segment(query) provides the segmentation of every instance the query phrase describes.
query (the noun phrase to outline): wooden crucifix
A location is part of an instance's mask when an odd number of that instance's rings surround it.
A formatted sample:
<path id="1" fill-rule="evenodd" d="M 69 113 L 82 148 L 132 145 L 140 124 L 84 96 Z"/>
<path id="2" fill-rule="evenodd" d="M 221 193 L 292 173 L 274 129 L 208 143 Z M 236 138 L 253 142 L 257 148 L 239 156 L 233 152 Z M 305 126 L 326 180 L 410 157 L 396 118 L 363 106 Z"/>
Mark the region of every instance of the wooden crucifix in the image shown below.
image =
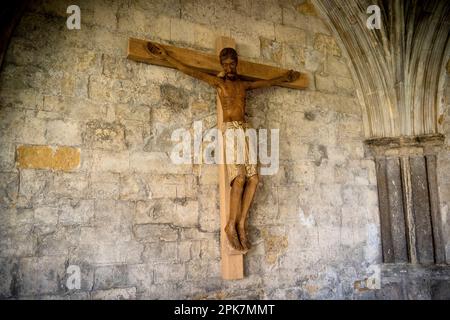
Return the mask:
<path id="1" fill-rule="evenodd" d="M 239 60 L 235 49 L 236 45 L 233 39 L 225 37 L 219 37 L 216 44 L 216 55 L 207 54 L 133 38 L 129 39 L 127 57 L 132 60 L 146 63 L 175 68 L 191 76 L 201 80 L 215 87 L 217 91 L 217 117 L 218 127 L 223 132 L 228 129 L 240 129 L 245 130 L 251 126 L 244 120 L 245 110 L 245 92 L 249 90 L 276 85 L 298 89 L 305 89 L 308 85 L 307 75 L 290 70 L 286 70 L 270 66 Z M 257 166 L 249 163 L 247 155 L 245 164 L 229 164 L 222 160 L 219 165 L 219 181 L 221 226 L 220 230 L 221 248 L 221 265 L 223 280 L 243 279 L 243 255 L 251 248 L 247 237 L 246 226 L 247 215 L 257 187 L 258 181 Z M 222 145 L 222 151 L 227 146 Z M 224 157 L 225 151 L 220 154 Z"/>

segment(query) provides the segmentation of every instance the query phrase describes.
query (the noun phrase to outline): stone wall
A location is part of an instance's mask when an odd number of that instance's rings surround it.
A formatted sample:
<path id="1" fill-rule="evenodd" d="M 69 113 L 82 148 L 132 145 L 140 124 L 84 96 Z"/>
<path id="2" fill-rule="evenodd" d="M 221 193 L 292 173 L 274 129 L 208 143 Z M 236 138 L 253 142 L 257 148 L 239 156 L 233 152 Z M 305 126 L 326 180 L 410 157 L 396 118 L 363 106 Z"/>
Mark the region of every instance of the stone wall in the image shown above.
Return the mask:
<path id="1" fill-rule="evenodd" d="M 346 62 L 328 29 L 316 14 L 309 2 L 257 0 L 193 1 L 86 1 L 76 1 L 81 8 L 82 30 L 67 30 L 66 11 L 69 1 L 36 1 L 23 17 L 12 39 L 0 77 L 0 294 L 4 298 L 64 298 L 83 299 L 122 298 L 271 298 L 276 299 L 359 298 L 372 297 L 367 278 L 377 272 L 377 264 L 381 262 L 375 168 L 372 160 L 364 156 L 362 117 Z M 304 91 L 276 87 L 252 92 L 248 98 L 248 117 L 256 128 L 280 128 L 280 169 L 276 175 L 262 177 L 249 222 L 253 248 L 245 257 L 245 280 L 223 281 L 220 274 L 219 220 L 217 168 L 211 165 L 175 165 L 170 163 L 169 153 L 173 146 L 169 136 L 175 128 L 191 128 L 194 121 L 203 121 L 203 128 L 215 127 L 215 90 L 174 70 L 133 62 L 126 59 L 127 39 L 132 36 L 212 53 L 217 36 L 231 36 L 236 40 L 239 54 L 247 60 L 304 71 L 310 76 L 311 87 Z M 69 265 L 79 265 L 82 275 L 80 290 L 69 290 L 66 286 Z M 445 189 L 441 189 L 444 210 L 448 205 Z"/>
<path id="2" fill-rule="evenodd" d="M 450 59 L 448 59 L 446 74 L 443 91 L 442 109 L 443 111 L 440 121 L 443 134 L 446 136 L 445 145 L 438 158 L 438 174 L 440 197 L 442 221 L 444 228 L 443 232 L 445 243 L 447 244 L 446 249 L 446 253 L 447 263 L 450 264 Z"/>

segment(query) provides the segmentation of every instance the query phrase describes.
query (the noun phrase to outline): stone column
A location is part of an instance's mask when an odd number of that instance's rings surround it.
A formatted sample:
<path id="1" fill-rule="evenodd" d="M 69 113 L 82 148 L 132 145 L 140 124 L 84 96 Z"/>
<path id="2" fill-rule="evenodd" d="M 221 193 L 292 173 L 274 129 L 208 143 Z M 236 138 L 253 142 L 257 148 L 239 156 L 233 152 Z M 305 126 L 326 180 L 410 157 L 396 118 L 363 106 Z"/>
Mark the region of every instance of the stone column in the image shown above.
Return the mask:
<path id="1" fill-rule="evenodd" d="M 436 156 L 444 141 L 444 135 L 425 135 L 423 136 L 391 138 L 380 138 L 367 140 L 366 142 L 375 158 L 377 175 L 380 214 L 383 262 L 388 263 L 438 264 L 445 263 L 445 246 L 443 242 L 441 217 L 439 209 L 439 204 L 436 165 Z"/>

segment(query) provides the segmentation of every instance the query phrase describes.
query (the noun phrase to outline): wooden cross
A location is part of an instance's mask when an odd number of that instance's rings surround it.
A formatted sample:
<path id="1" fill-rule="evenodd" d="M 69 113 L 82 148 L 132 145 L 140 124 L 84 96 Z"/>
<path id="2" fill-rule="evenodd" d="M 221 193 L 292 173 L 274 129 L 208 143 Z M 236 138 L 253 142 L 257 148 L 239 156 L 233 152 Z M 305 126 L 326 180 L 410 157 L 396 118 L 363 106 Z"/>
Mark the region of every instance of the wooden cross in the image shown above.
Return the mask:
<path id="1" fill-rule="evenodd" d="M 220 215 L 221 219 L 220 237 L 221 241 L 221 262 L 222 278 L 228 280 L 242 279 L 244 277 L 243 266 L 243 256 L 242 252 L 230 250 L 226 243 L 227 239 L 224 230 L 229 214 L 230 192 L 226 168 L 225 164 L 219 164 Z M 189 66 L 210 74 L 216 75 L 222 71 L 218 55 L 221 50 L 226 47 L 236 48 L 235 40 L 227 37 L 219 37 L 216 42 L 216 55 L 203 53 L 183 48 L 160 44 L 171 56 Z M 275 78 L 285 74 L 288 70 L 266 65 L 254 63 L 239 59 L 237 71 L 240 77 L 247 80 L 266 80 Z M 147 47 L 148 41 L 133 38 L 129 38 L 127 58 L 135 61 L 174 68 L 170 63 L 155 56 L 149 53 Z M 278 85 L 285 87 L 296 89 L 304 89 L 308 87 L 308 79 L 305 74 L 301 74 L 299 78 L 293 82 L 284 82 Z M 218 128 L 221 128 L 223 120 L 220 99 L 217 98 L 217 118 Z"/>

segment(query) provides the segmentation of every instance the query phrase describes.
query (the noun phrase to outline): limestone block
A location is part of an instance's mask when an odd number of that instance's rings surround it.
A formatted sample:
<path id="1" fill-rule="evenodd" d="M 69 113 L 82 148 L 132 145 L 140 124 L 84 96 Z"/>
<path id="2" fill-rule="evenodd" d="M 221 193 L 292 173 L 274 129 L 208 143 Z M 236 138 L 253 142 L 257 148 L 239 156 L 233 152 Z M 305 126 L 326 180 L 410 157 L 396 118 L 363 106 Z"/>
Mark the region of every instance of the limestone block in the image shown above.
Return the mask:
<path id="1" fill-rule="evenodd" d="M 177 247 L 177 256 L 179 261 L 182 262 L 186 262 L 190 260 L 191 260 L 192 256 L 191 251 L 192 246 L 193 246 L 191 241 L 179 241 Z"/>
<path id="2" fill-rule="evenodd" d="M 297 11 L 292 9 L 298 9 L 298 7 L 296 8 L 288 7 L 284 7 L 282 12 L 283 16 L 283 24 L 293 27 L 300 28 L 304 30 L 309 30 L 309 21 L 308 16 Z"/>
<path id="3" fill-rule="evenodd" d="M 334 75 L 347 78 L 351 78 L 351 75 L 349 70 L 345 62 L 342 58 L 340 59 L 339 59 L 334 56 L 328 56 L 326 62 L 326 72 L 331 74 Z"/>
<path id="4" fill-rule="evenodd" d="M 325 54 L 334 55 L 332 56 L 340 57 L 341 56 L 341 52 L 338 46 L 333 37 L 321 33 L 317 33 L 316 35 L 315 33 L 314 44 L 314 49 L 319 51 Z"/>
<path id="5" fill-rule="evenodd" d="M 320 76 L 319 74 L 315 74 L 315 78 L 316 86 L 317 90 L 329 93 L 336 93 L 338 89 L 336 88 L 336 84 L 333 78 L 328 76 Z"/>
<path id="6" fill-rule="evenodd" d="M 328 159 L 328 153 L 327 146 L 320 144 L 309 144 L 308 153 L 308 158 L 312 160 L 316 166 L 320 166 L 324 160 Z"/>
<path id="7" fill-rule="evenodd" d="M 277 41 L 295 44 L 298 45 L 305 45 L 306 43 L 306 34 L 304 30 L 287 26 L 279 25 L 275 25 L 275 37 Z"/>
<path id="8" fill-rule="evenodd" d="M 261 37 L 260 39 L 261 53 L 261 57 L 265 60 L 270 61 L 279 65 L 282 63 L 283 55 L 283 47 L 282 43 L 274 40 Z"/>
<path id="9" fill-rule="evenodd" d="M 220 277 L 220 261 L 193 261 L 186 264 L 186 278 L 189 280 L 196 280 L 205 279 L 205 277 L 210 278 L 216 278 Z"/>
<path id="10" fill-rule="evenodd" d="M 217 185 L 219 181 L 218 178 L 218 167 L 215 165 L 209 165 L 205 164 L 200 167 L 201 172 L 200 173 L 199 181 L 201 185 Z"/>
<path id="11" fill-rule="evenodd" d="M 150 120 L 150 110 L 148 105 L 140 105 L 117 104 L 115 107 L 115 116 L 118 121 L 125 120 L 130 120 L 140 122 L 148 123 Z"/>
<path id="12" fill-rule="evenodd" d="M 319 71 L 323 69 L 323 65 L 325 61 L 324 56 L 324 54 L 318 51 L 308 48 L 303 50 L 305 50 L 304 57 L 305 55 L 304 61 L 305 59 L 305 69 L 309 71 L 314 72 Z"/>
<path id="13" fill-rule="evenodd" d="M 19 175 L 16 173 L 0 173 L 0 208 L 5 208 L 14 205 L 17 201 L 18 194 L 19 188 Z"/>
<path id="14" fill-rule="evenodd" d="M 98 150 L 93 151 L 93 159 L 92 170 L 97 171 L 106 171 L 115 172 L 119 173 L 128 171 L 130 167 L 130 154 L 126 151 L 121 152 L 117 152 Z"/>
<path id="15" fill-rule="evenodd" d="M 157 39 L 170 39 L 170 17 L 178 17 L 180 13 L 180 3 L 174 1 L 160 2 L 153 2 L 139 1 L 130 7 L 124 7 L 120 8 L 117 14 L 118 19 L 118 29 L 124 31 L 138 33 L 144 35 L 148 34 Z"/>
<path id="16" fill-rule="evenodd" d="M 136 286 L 137 292 L 148 292 L 153 282 L 153 264 L 141 263 L 143 264 L 138 264 L 128 265 L 128 274 L 127 272 L 128 278 L 127 283 L 132 286 Z"/>
<path id="17" fill-rule="evenodd" d="M 236 42 L 236 49 L 240 56 L 247 58 L 256 59 L 260 57 L 260 50 L 259 37 L 256 35 L 246 33 L 242 31 L 243 29 L 231 29 L 231 36 Z"/>
<path id="18" fill-rule="evenodd" d="M 306 1 L 298 5 L 296 8 L 299 13 L 310 16 L 316 16 L 318 15 L 313 5 L 310 0 L 306 0 Z"/>
<path id="19" fill-rule="evenodd" d="M 146 242 L 171 241 L 176 241 L 178 238 L 178 230 L 166 224 L 140 224 L 134 226 L 134 234 L 137 239 Z"/>
<path id="20" fill-rule="evenodd" d="M 186 273 L 186 269 L 185 264 L 175 264 L 159 264 L 155 265 L 154 273 L 155 283 L 178 282 L 184 280 Z"/>
<path id="21" fill-rule="evenodd" d="M 324 159 L 326 160 L 323 160 L 320 166 L 316 166 L 314 171 L 315 177 L 314 179 L 315 183 L 321 184 L 334 183 L 336 182 L 334 178 L 335 164 L 331 161 L 328 159 Z"/>
<path id="22" fill-rule="evenodd" d="M 78 168 L 80 163 L 80 149 L 69 147 L 32 146 L 26 145 L 21 145 L 17 147 L 17 157 L 16 164 L 18 168 L 33 169 L 44 169 L 68 171 Z"/>
<path id="23" fill-rule="evenodd" d="M 220 226 L 219 199 L 219 193 L 217 185 L 213 185 L 209 186 L 201 186 L 199 189 L 198 202 L 199 200 L 199 223 L 200 229 L 210 232 L 216 232 L 219 230 Z"/>
<path id="24" fill-rule="evenodd" d="M 47 233 L 55 231 L 58 220 L 58 208 L 49 207 L 39 207 L 34 209 L 34 223 L 38 230 L 43 233 Z"/>
<path id="25" fill-rule="evenodd" d="M 83 198 L 88 194 L 89 181 L 87 175 L 83 173 L 73 172 L 57 172 L 54 176 L 53 182 L 50 186 L 49 191 L 49 195 L 56 197 Z"/>
<path id="26" fill-rule="evenodd" d="M 7 230 L 10 228 L 32 225 L 34 220 L 34 213 L 33 209 L 29 208 L 23 208 L 11 207 L 7 208 L 5 207 L 1 209 L 3 214 L 0 216 L 0 223 L 2 227 L 2 230 Z"/>
<path id="27" fill-rule="evenodd" d="M 94 214 L 94 200 L 67 200 L 60 203 L 59 209 L 59 214 L 58 223 L 64 226 L 85 225 L 89 224 L 93 218 Z"/>
<path id="28" fill-rule="evenodd" d="M 259 20 L 264 20 L 272 22 L 276 24 L 282 24 L 282 8 L 278 4 L 270 0 L 264 0 L 262 1 L 252 1 L 251 6 L 251 10 L 243 13 L 245 14 L 249 14 Z"/>
<path id="29" fill-rule="evenodd" d="M 343 142 L 351 142 L 362 141 L 363 132 L 362 123 L 357 121 L 351 117 L 346 117 L 341 120 L 338 124 L 337 129 L 338 139 Z"/>
<path id="30" fill-rule="evenodd" d="M 283 65 L 285 68 L 303 71 L 303 67 L 305 64 L 305 50 L 303 46 L 302 45 L 292 44 L 284 44 L 283 47 Z"/>
<path id="31" fill-rule="evenodd" d="M 15 292 L 16 288 L 14 286 L 14 281 L 13 277 L 17 277 L 18 265 L 17 260 L 9 258 L 0 258 L 0 298 L 5 299 L 11 297 Z"/>
<path id="32" fill-rule="evenodd" d="M 95 268 L 93 290 L 103 289 L 107 289 L 115 287 L 123 287 L 127 285 L 128 279 L 128 269 L 126 265 L 112 265 L 110 266 L 101 266 L 99 267 Z"/>
<path id="33" fill-rule="evenodd" d="M 67 256 L 72 249 L 78 246 L 80 239 L 80 228 L 75 227 L 75 228 L 68 227 L 64 228 L 58 228 L 55 232 L 48 234 L 44 235 L 40 240 L 37 247 L 37 252 L 39 256 Z"/>
<path id="34" fill-rule="evenodd" d="M 167 154 L 162 152 L 133 152 L 130 156 L 130 169 L 135 172 L 143 173 L 166 174 L 187 174 L 192 173 L 192 165 L 188 164 L 173 164 Z"/>
<path id="35" fill-rule="evenodd" d="M 127 288 L 120 288 L 104 290 L 97 290 L 92 292 L 90 297 L 94 300 L 131 300 L 136 299 L 136 288 L 134 287 L 131 287 Z"/>
<path id="36" fill-rule="evenodd" d="M 32 202 L 37 202 L 42 201 L 48 197 L 49 188 L 51 183 L 53 183 L 53 176 L 49 171 L 31 170 L 20 170 L 19 197 L 22 199 L 18 199 L 25 204 L 29 201 Z"/>
<path id="37" fill-rule="evenodd" d="M 177 199 L 173 201 L 177 202 L 176 203 L 175 214 L 173 224 L 178 226 L 191 227 L 198 225 L 199 207 L 198 201 L 194 200 L 187 200 L 183 199 L 179 200 Z"/>
<path id="38" fill-rule="evenodd" d="M 276 230 L 262 229 L 262 236 L 264 240 L 265 258 L 265 262 L 270 265 L 273 265 L 277 263 L 279 257 L 285 253 L 288 247 L 288 239 L 283 230 Z"/>
<path id="39" fill-rule="evenodd" d="M 41 257 L 21 258 L 20 263 L 19 272 L 21 281 L 19 286 L 20 290 L 19 295 L 53 294 L 61 292 L 63 289 L 63 284 L 61 280 L 65 277 L 65 258 L 54 256 L 52 257 Z"/>
<path id="40" fill-rule="evenodd" d="M 201 259 L 210 260 L 220 260 L 220 242 L 218 238 L 216 238 L 212 241 L 200 241 L 200 255 Z"/>
<path id="41" fill-rule="evenodd" d="M 57 96 L 47 95 L 44 96 L 43 109 L 46 111 L 57 112 L 55 113 L 61 114 L 67 119 L 71 119 L 83 121 L 94 119 L 104 119 L 106 115 L 106 107 L 101 104 L 97 104 L 89 100 L 77 98 Z"/>
<path id="42" fill-rule="evenodd" d="M 184 175 L 184 182 L 180 184 L 177 184 L 176 189 L 176 197 L 179 198 L 197 198 L 198 194 L 198 189 L 199 185 L 197 177 L 193 175 Z"/>
<path id="43" fill-rule="evenodd" d="M 248 14 L 243 15 L 243 14 L 236 13 L 230 17 L 232 22 L 231 29 L 231 37 L 233 37 L 233 32 L 238 32 L 236 31 L 241 30 L 249 35 L 260 37 L 264 37 L 270 39 L 275 39 L 275 31 L 274 27 L 275 25 L 272 21 L 267 21 L 247 16 Z"/>
<path id="44" fill-rule="evenodd" d="M 45 120 L 37 118 L 27 118 L 24 123 L 16 128 L 17 132 L 17 142 L 25 144 L 33 144 L 37 145 L 41 144 L 46 144 L 47 142 L 45 137 L 45 133 L 47 129 L 47 125 Z M 34 134 L 30 134 L 31 131 Z"/>
<path id="45" fill-rule="evenodd" d="M 89 181 L 90 181 L 88 194 L 92 197 L 98 199 L 119 199 L 120 180 L 120 176 L 118 173 L 100 172 L 91 173 Z"/>
<path id="46" fill-rule="evenodd" d="M 132 98 L 130 93 L 136 90 L 130 82 L 129 80 L 120 80 L 110 79 L 105 77 L 95 76 L 91 76 L 89 79 L 89 84 L 88 90 L 89 94 L 89 98 L 96 102 L 101 102 L 124 103 L 130 103 Z"/>
<path id="47" fill-rule="evenodd" d="M 129 60 L 124 57 L 119 57 L 103 54 L 102 57 L 102 64 L 103 68 L 102 74 L 109 78 L 118 79 L 131 79 L 134 75 L 138 66 Z"/>
<path id="48" fill-rule="evenodd" d="M 142 255 L 143 261 L 147 263 L 164 262 L 175 262 L 177 259 L 177 242 L 171 241 L 172 242 L 161 241 L 163 242 L 146 243 L 145 248 Z"/>
<path id="49" fill-rule="evenodd" d="M 289 180 L 296 183 L 305 184 L 311 184 L 314 182 L 315 176 L 314 166 L 311 162 L 307 161 L 303 161 L 297 162 L 297 161 L 292 164 L 291 168 L 291 180 Z"/>
<path id="50" fill-rule="evenodd" d="M 169 223 L 177 226 L 188 227 L 195 226 L 198 222 L 198 217 L 199 213 L 198 206 L 198 201 L 192 200 L 188 200 L 184 198 L 176 198 L 178 199 L 170 200 L 165 199 L 150 201 L 139 201 L 137 204 L 135 221 L 138 223 Z"/>
<path id="51" fill-rule="evenodd" d="M 127 241 L 131 240 L 132 236 L 131 234 L 132 230 L 133 217 L 135 209 L 135 204 L 131 202 L 108 200 L 95 200 L 95 216 L 92 224 L 97 228 L 100 235 L 105 234 L 111 234 L 121 238 L 122 241 Z M 105 239 L 111 238 L 111 235 L 106 235 Z"/>
<path id="52" fill-rule="evenodd" d="M 125 128 L 124 133 L 125 131 L 125 144 L 127 149 L 131 151 L 140 151 L 144 150 L 145 152 L 147 138 L 146 136 L 148 132 L 148 123 L 144 123 L 140 121 L 139 122 L 131 120 L 118 120 L 123 124 Z"/>
<path id="53" fill-rule="evenodd" d="M 160 223 L 172 223 L 175 210 L 176 210 L 176 206 L 174 202 L 168 199 L 154 199 L 156 200 L 142 201 L 138 201 L 136 205 L 136 214 L 134 220 L 135 224 Z"/>
<path id="54" fill-rule="evenodd" d="M 144 249 L 143 245 L 133 240 L 123 239 L 103 226 L 101 227 L 81 227 L 80 245 L 74 249 L 73 255 L 76 259 L 86 261 L 87 263 L 102 264 L 133 264 L 141 262 L 141 256 Z"/>
<path id="55" fill-rule="evenodd" d="M 2 236 L 0 238 L 0 257 L 14 257 L 33 256 L 35 253 L 37 245 L 37 241 L 36 234 L 33 233 L 33 226 L 30 222 L 30 224 L 20 225 L 12 227 L 7 229 L 4 226 L 1 231 Z"/>
<path id="56" fill-rule="evenodd" d="M 2 142 L 4 141 L 0 140 L 0 150 L 3 150 L 0 154 L 0 171 L 6 172 L 11 171 L 14 169 L 15 165 L 15 147 L 12 143 Z"/>
<path id="57" fill-rule="evenodd" d="M 351 78 L 347 77 L 335 77 L 334 80 L 335 85 L 339 93 L 343 94 L 348 95 L 354 96 L 354 92 L 355 90 L 354 86 L 353 81 Z"/>
<path id="58" fill-rule="evenodd" d="M 67 122 L 59 120 L 54 120 L 47 123 L 46 139 L 49 144 L 60 145 L 72 146 L 76 146 L 81 144 L 81 135 L 78 123 L 74 122 Z"/>
<path id="59" fill-rule="evenodd" d="M 43 108 L 43 95 L 39 90 L 31 88 L 25 89 L 18 89 L 2 90 L 0 93 L 0 104 L 4 107 L 12 108 L 19 109 L 17 108 L 32 110 L 37 110 Z"/>
<path id="60" fill-rule="evenodd" d="M 93 149 L 116 150 L 120 151 L 126 149 L 125 140 L 125 129 L 123 125 L 119 123 L 111 123 L 100 121 L 95 120 L 89 121 L 86 125 L 86 129 L 83 135 L 83 140 L 84 144 Z"/>
<path id="61" fill-rule="evenodd" d="M 203 240 L 201 239 L 209 240 L 214 239 L 219 234 L 210 232 L 203 231 L 198 228 L 183 228 L 181 229 L 180 230 L 180 240 Z"/>
<path id="62" fill-rule="evenodd" d="M 152 193 L 148 190 L 145 179 L 142 175 L 130 174 L 120 176 L 119 191 L 119 196 L 121 200 L 143 200 L 152 198 Z M 175 189 L 174 193 L 177 191 Z"/>

